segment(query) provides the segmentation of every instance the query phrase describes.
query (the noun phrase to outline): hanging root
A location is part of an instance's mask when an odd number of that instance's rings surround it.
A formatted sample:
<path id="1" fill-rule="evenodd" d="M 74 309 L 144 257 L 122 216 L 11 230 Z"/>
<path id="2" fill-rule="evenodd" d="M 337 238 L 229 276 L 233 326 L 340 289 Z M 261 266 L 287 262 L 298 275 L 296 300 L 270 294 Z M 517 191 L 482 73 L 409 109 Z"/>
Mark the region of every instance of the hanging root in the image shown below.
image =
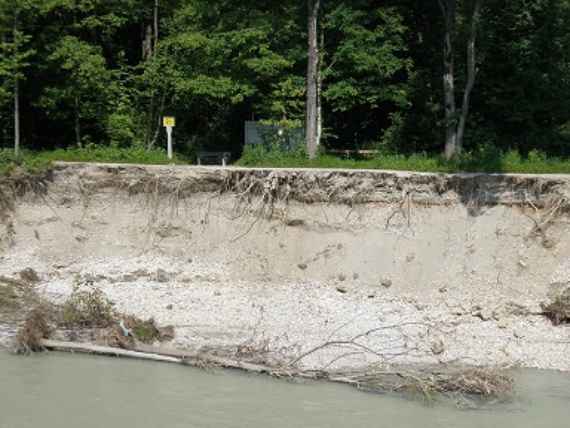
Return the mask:
<path id="1" fill-rule="evenodd" d="M 525 204 L 531 207 L 534 211 L 534 215 L 530 215 L 523 211 L 526 217 L 530 219 L 534 224 L 534 225 L 529 234 L 530 237 L 541 237 L 544 247 L 551 248 L 551 242 L 548 238 L 547 233 L 549 228 L 555 224 L 558 219 L 568 212 L 570 205 L 565 197 L 558 197 L 551 200 L 543 207 L 539 208 L 527 197 L 525 197 Z"/>

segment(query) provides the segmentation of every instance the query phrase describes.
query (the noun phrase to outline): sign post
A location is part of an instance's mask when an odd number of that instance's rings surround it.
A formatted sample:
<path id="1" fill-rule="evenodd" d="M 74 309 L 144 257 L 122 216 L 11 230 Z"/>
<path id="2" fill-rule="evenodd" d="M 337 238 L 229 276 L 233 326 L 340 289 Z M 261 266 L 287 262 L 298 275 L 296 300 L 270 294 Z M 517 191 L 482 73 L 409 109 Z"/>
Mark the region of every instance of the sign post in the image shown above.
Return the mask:
<path id="1" fill-rule="evenodd" d="M 163 125 L 166 129 L 167 133 L 167 149 L 168 159 L 171 160 L 173 159 L 173 148 L 172 135 L 173 129 L 176 125 L 176 122 L 175 117 L 169 117 L 165 116 L 164 118 L 163 116 Z"/>

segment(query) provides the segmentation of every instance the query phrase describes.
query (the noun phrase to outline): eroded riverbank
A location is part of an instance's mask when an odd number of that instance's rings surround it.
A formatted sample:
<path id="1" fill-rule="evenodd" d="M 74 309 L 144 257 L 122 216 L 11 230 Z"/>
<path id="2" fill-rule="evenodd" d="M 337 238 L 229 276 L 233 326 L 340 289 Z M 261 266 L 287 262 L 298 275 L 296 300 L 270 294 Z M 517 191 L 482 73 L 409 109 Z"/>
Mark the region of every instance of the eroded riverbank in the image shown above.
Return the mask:
<path id="1" fill-rule="evenodd" d="M 568 288 L 570 281 L 570 244 L 567 240 L 569 179 L 557 176 L 435 175 L 361 171 L 289 171 L 61 164 L 35 189 L 15 192 L 13 207 L 5 203 L 0 275 L 15 279 L 23 269 L 30 268 L 40 277 L 33 290 L 52 303 L 64 303 L 76 287 L 101 290 L 120 312 L 175 327 L 175 338 L 168 346 L 194 353 L 205 352 L 275 366 L 291 364 L 311 370 L 361 369 L 387 364 L 514 366 L 570 370 L 570 332 L 566 326 L 555 326 L 544 315 L 543 305 Z"/>

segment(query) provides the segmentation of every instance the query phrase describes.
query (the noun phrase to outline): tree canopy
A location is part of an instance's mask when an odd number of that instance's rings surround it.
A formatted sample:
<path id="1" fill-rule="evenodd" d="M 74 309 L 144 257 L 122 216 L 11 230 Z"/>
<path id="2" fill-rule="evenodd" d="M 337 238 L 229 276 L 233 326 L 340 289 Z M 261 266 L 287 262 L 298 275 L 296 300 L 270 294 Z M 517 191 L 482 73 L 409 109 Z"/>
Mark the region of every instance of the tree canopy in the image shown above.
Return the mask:
<path id="1" fill-rule="evenodd" d="M 11 147 L 16 133 L 14 115 L 17 107 L 23 145 L 31 150 L 92 144 L 149 147 L 161 146 L 160 116 L 176 115 L 178 150 L 190 152 L 201 149 L 241 153 L 245 120 L 257 120 L 304 129 L 307 91 L 308 44 L 308 1 L 153 0 L 0 0 L 0 137 L 3 147 Z M 317 28 L 317 86 L 319 114 L 322 125 L 322 146 L 326 149 L 373 149 L 393 153 L 443 153 L 450 132 L 466 120 L 461 145 L 465 151 L 483 150 L 490 146 L 502 150 L 516 149 L 525 154 L 534 149 L 561 156 L 570 156 L 570 0 L 387 0 L 320 0 Z"/>

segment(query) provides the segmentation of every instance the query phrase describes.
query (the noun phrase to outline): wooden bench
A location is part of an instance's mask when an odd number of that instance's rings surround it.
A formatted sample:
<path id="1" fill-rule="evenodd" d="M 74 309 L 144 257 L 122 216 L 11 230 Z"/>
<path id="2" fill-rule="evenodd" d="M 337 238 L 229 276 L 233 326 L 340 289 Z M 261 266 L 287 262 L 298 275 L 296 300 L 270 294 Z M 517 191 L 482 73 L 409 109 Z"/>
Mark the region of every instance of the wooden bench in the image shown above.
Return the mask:
<path id="1" fill-rule="evenodd" d="M 366 158 L 370 158 L 378 154 L 380 152 L 377 150 L 345 150 L 333 149 L 331 150 L 327 150 L 327 153 L 337 155 L 342 155 L 347 158 L 349 158 L 354 155 L 355 155 Z"/>
<path id="2" fill-rule="evenodd" d="M 210 164 L 220 164 L 225 167 L 231 159 L 231 152 L 213 152 L 201 151 L 203 152 L 198 152 L 197 157 L 197 165 Z"/>

